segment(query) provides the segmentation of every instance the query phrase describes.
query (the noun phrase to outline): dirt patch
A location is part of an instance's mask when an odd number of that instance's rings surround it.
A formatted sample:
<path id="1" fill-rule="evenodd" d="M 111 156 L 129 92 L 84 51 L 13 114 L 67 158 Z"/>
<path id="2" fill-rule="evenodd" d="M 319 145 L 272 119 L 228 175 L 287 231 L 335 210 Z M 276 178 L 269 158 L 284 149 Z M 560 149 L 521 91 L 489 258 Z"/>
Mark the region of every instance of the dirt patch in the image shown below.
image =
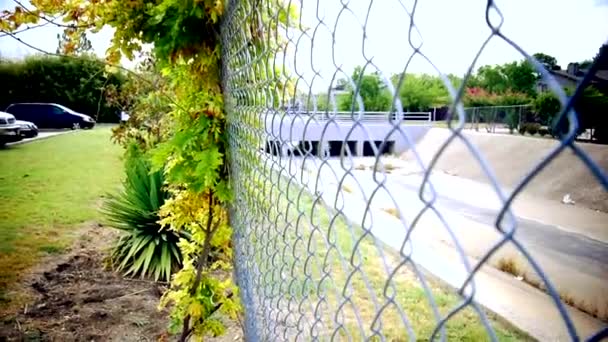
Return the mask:
<path id="1" fill-rule="evenodd" d="M 475 133 L 467 130 L 463 132 L 463 136 L 476 147 L 490 165 L 499 183 L 504 187 L 513 188 L 542 160 L 560 143 L 556 140 L 535 138 L 512 135 Z M 555 201 L 560 201 L 567 193 L 577 204 L 590 209 L 608 212 L 608 194 L 589 169 L 570 149 L 566 149 L 532 180 L 524 190 L 524 193 Z M 446 149 L 437 162 L 436 168 L 447 173 L 487 183 L 488 178 L 462 140 L 456 138 Z M 452 134 L 448 129 L 432 128 L 416 145 L 416 149 L 426 166 L 445 142 Z M 608 169 L 608 146 L 583 143 L 577 143 L 578 147 L 586 153 L 603 170 Z M 413 161 L 413 153 L 408 151 L 400 157 Z"/>
<path id="2" fill-rule="evenodd" d="M 166 284 L 143 280 L 125 278 L 107 269 L 105 260 L 108 245 L 115 237 L 115 231 L 96 225 L 83 228 L 82 234 L 70 252 L 66 255 L 47 260 L 22 281 L 21 287 L 34 299 L 16 312 L 9 313 L 0 319 L 0 341 L 142 341 L 173 340 L 167 333 L 168 321 L 167 312 L 159 311 L 157 307 L 161 294 L 166 290 Z M 239 325 L 235 323 L 230 324 L 227 333 L 221 340 L 234 341 L 243 339 Z"/>

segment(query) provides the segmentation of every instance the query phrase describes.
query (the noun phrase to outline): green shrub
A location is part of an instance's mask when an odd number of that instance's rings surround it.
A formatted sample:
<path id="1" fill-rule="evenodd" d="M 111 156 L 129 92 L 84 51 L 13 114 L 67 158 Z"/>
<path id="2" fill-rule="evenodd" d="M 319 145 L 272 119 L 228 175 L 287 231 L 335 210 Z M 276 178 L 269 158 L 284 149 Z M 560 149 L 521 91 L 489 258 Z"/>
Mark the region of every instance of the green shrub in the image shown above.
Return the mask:
<path id="1" fill-rule="evenodd" d="M 552 125 L 554 119 L 556 115 L 560 112 L 561 108 L 561 104 L 559 100 L 553 93 L 549 92 L 543 92 L 535 99 L 534 104 L 534 109 L 541 123 L 548 126 Z"/>
<path id="2" fill-rule="evenodd" d="M 500 94 L 496 102 L 496 105 L 503 106 L 526 105 L 531 104 L 533 100 L 525 93 L 508 91 L 507 92 Z"/>
<path id="3" fill-rule="evenodd" d="M 74 57 L 32 56 L 20 61 L 0 60 L 0 110 L 6 109 L 11 103 L 22 102 L 43 102 L 58 103 L 77 111 L 91 116 L 99 122 L 119 122 L 119 108 L 106 101 L 106 88 L 111 87 L 120 89 L 127 78 L 120 74 L 110 74 L 105 71 L 105 64 L 97 58 L 88 56 Z"/>
<path id="4" fill-rule="evenodd" d="M 527 130 L 527 125 L 529 124 L 525 123 L 523 123 L 519 125 L 519 127 L 518 131 L 521 135 L 525 135 L 525 134 Z"/>
<path id="5" fill-rule="evenodd" d="M 539 132 L 540 128 L 541 128 L 540 124 L 536 123 L 529 123 L 527 126 L 526 130 L 530 135 L 534 135 Z"/>
<path id="6" fill-rule="evenodd" d="M 169 280 L 172 272 L 180 268 L 182 260 L 182 256 L 177 244 L 180 238 L 188 238 L 183 234 L 179 234 L 172 230 L 165 229 L 160 225 L 158 213 L 160 208 L 168 198 L 169 194 L 164 187 L 163 170 L 152 172 L 149 164 L 135 145 L 131 145 L 127 151 L 125 163 L 126 178 L 123 183 L 124 189 L 116 195 L 110 194 L 101 209 L 109 220 L 109 226 L 120 230 L 124 232 L 115 245 L 112 254 L 112 264 L 120 271 L 131 276 L 152 277 L 156 280 Z"/>
<path id="7" fill-rule="evenodd" d="M 519 129 L 518 130 L 520 134 L 524 135 L 527 133 L 531 135 L 534 135 L 538 133 L 541 129 L 541 125 L 538 123 L 531 123 L 527 122 L 529 123 L 523 123 L 519 125 Z"/>
<path id="8" fill-rule="evenodd" d="M 509 131 L 512 135 L 513 132 L 517 127 L 520 118 L 519 117 L 519 113 L 515 111 L 511 110 L 509 110 L 506 115 L 506 122 L 508 126 L 509 130 Z"/>

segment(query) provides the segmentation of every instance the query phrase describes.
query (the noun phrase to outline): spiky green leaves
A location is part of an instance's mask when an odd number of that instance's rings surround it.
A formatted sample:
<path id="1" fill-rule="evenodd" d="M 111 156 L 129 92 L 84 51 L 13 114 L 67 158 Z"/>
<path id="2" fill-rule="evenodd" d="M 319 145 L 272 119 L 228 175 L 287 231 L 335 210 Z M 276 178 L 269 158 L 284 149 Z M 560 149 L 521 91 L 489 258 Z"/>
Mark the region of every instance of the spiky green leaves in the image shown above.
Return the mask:
<path id="1" fill-rule="evenodd" d="M 117 194 L 109 194 L 101 210 L 105 213 L 109 226 L 123 231 L 124 235 L 120 237 L 113 250 L 112 259 L 116 269 L 130 276 L 152 277 L 156 280 L 170 280 L 171 273 L 181 266 L 182 256 L 177 244 L 180 238 L 187 238 L 186 232 L 179 232 L 162 228 L 159 222 L 159 210 L 169 196 L 164 187 L 164 179 L 162 170 L 150 172 L 150 167 L 142 155 L 132 148 L 127 154 L 125 163 L 126 173 L 126 178 L 123 184 L 123 190 Z"/>

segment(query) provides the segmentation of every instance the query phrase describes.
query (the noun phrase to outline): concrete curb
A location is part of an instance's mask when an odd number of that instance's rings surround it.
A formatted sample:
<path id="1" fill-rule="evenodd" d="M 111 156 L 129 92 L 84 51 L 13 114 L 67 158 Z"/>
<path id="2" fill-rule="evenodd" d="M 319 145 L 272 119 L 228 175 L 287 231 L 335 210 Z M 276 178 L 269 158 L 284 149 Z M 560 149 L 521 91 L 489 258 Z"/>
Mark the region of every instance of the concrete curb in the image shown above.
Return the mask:
<path id="1" fill-rule="evenodd" d="M 39 141 L 58 136 L 73 133 L 78 132 L 78 130 L 65 130 L 67 131 L 53 132 L 54 134 L 42 136 L 38 135 L 38 136 L 33 138 L 25 139 L 15 142 L 6 144 L 6 147 L 16 146 L 19 145 Z"/>

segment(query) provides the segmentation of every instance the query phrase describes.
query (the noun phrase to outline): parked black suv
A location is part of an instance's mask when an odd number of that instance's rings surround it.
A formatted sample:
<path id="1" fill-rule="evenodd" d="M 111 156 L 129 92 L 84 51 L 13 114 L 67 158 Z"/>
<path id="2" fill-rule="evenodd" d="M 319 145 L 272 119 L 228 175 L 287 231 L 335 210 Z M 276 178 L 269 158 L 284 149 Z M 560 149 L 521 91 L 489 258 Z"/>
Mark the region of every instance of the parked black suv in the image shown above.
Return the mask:
<path id="1" fill-rule="evenodd" d="M 15 116 L 17 120 L 30 121 L 40 128 L 67 128 L 76 129 L 80 128 L 89 129 L 94 127 L 95 123 L 94 119 L 87 115 L 76 112 L 62 105 L 51 103 L 18 103 L 9 105 L 5 111 Z"/>

